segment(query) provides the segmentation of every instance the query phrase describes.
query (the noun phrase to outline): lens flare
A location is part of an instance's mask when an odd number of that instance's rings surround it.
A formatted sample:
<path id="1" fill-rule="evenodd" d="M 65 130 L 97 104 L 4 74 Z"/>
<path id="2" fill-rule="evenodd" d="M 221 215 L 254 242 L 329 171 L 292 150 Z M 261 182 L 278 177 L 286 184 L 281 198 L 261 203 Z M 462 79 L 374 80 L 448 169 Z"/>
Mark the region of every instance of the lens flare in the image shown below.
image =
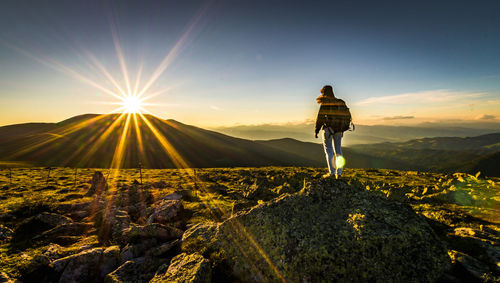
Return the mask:
<path id="1" fill-rule="evenodd" d="M 345 165 L 345 158 L 341 155 L 337 155 L 335 159 L 335 163 L 337 168 L 343 168 Z"/>

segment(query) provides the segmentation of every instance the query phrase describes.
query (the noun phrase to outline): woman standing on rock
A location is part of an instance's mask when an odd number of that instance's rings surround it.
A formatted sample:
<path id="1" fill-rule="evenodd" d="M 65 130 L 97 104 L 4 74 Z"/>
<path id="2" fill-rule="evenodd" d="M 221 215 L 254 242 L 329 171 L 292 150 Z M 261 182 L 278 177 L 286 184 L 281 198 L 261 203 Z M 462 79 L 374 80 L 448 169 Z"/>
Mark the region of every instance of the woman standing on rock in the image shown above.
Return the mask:
<path id="1" fill-rule="evenodd" d="M 332 86 L 326 84 L 321 90 L 321 95 L 316 98 L 317 103 L 321 105 L 317 116 L 315 128 L 315 138 L 318 138 L 318 134 L 320 130 L 324 130 L 323 137 L 323 144 L 328 166 L 329 172 L 325 177 L 335 175 L 335 179 L 341 176 L 345 160 L 342 155 L 341 142 L 343 136 L 343 132 L 349 129 L 351 124 L 351 115 L 344 101 L 335 97 Z"/>

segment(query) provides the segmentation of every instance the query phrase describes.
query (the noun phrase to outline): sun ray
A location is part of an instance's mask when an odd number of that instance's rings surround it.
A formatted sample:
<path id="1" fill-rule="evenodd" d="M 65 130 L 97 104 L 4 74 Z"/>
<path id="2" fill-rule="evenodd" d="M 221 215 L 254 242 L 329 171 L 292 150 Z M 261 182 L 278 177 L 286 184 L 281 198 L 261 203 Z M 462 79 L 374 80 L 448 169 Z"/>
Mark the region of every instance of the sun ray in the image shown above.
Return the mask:
<path id="1" fill-rule="evenodd" d="M 138 121 L 136 112 L 133 114 L 134 124 L 134 128 L 136 133 L 137 141 L 138 139 L 139 153 L 139 158 L 145 156 L 145 153 L 143 144 L 142 135 Z"/>
<path id="2" fill-rule="evenodd" d="M 91 61 L 106 77 L 118 90 L 121 95 L 124 96 L 125 96 L 126 93 L 125 92 L 118 83 L 109 72 L 101 62 L 96 58 L 94 54 L 93 55 L 90 51 L 86 51 L 84 52 L 88 55 L 87 56 Z"/>
<path id="3" fill-rule="evenodd" d="M 130 112 L 127 116 L 125 124 L 122 130 L 121 136 L 118 144 L 115 150 L 115 152 L 113 156 L 113 160 L 111 164 L 111 168 L 114 169 L 120 169 L 123 162 L 123 155 L 124 151 L 127 141 L 127 136 L 129 132 L 129 128 L 131 116 Z"/>
<path id="4" fill-rule="evenodd" d="M 120 97 L 119 95 L 97 83 L 91 79 L 85 76 L 65 65 L 51 58 L 43 59 L 36 56 L 26 50 L 16 46 L 10 45 L 12 44 L 5 43 L 8 47 L 40 63 L 41 64 L 68 76 L 83 82 L 101 91 L 114 97 L 119 99 Z"/>
<path id="5" fill-rule="evenodd" d="M 149 90 L 149 89 L 164 72 L 170 65 L 175 58 L 180 54 L 181 48 L 188 39 L 191 33 L 200 21 L 207 10 L 211 3 L 209 3 L 200 11 L 186 30 L 181 36 L 172 49 L 168 53 L 161 62 L 152 74 L 151 78 L 147 82 L 140 92 L 139 91 L 138 96 L 141 96 Z"/>
<path id="6" fill-rule="evenodd" d="M 129 78 L 126 64 L 123 52 L 114 23 L 113 21 L 110 21 L 111 32 L 117 56 L 120 64 L 121 70 L 123 75 L 127 90 L 127 95 L 131 95 L 131 87 Z"/>

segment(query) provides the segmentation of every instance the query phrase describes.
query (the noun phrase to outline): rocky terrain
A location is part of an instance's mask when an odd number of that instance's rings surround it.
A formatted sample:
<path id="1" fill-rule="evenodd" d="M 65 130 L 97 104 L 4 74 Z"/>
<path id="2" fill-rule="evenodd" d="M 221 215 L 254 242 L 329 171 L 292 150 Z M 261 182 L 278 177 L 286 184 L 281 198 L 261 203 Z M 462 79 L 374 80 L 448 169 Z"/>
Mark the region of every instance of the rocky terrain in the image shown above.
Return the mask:
<path id="1" fill-rule="evenodd" d="M 250 282 L 271 281 L 314 282 L 323 280 L 334 281 L 498 282 L 500 278 L 499 179 L 459 173 L 445 174 L 366 169 L 347 169 L 341 181 L 323 177 L 324 169 L 296 167 L 247 168 L 135 170 L 104 170 L 60 168 L 28 168 L 4 169 L 0 171 L 0 282 L 200 282 L 239 281 Z"/>

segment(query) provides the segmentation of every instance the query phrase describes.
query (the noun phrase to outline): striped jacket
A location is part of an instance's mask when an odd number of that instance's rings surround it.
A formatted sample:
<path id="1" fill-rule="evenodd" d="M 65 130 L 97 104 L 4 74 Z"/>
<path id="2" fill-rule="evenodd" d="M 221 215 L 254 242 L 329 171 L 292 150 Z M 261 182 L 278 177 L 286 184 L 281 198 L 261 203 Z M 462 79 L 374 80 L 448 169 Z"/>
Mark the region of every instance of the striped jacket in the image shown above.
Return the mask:
<path id="1" fill-rule="evenodd" d="M 341 119 L 344 117 L 350 116 L 349 111 L 346 112 L 345 109 L 348 109 L 345 102 L 342 100 L 337 98 L 321 96 L 317 98 L 317 102 L 321 105 L 317 116 L 315 128 L 315 133 L 318 134 L 321 129 L 324 129 L 324 127 L 332 127 L 335 120 Z"/>

